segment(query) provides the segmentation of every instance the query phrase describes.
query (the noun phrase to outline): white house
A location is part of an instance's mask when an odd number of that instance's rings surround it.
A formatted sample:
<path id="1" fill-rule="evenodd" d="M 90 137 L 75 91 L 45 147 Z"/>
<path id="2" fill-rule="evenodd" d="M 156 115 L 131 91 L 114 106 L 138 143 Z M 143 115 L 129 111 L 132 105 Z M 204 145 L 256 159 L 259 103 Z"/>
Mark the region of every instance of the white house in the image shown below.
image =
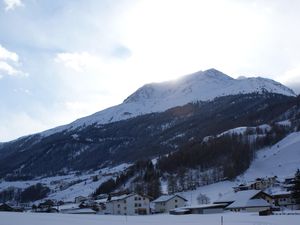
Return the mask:
<path id="1" fill-rule="evenodd" d="M 299 205 L 298 207 L 296 203 L 295 204 L 295 199 L 292 198 L 292 195 L 290 191 L 280 191 L 282 192 L 277 192 L 272 194 L 274 201 L 275 206 L 288 208 L 294 210 L 299 209 Z"/>
<path id="2" fill-rule="evenodd" d="M 201 205 L 195 205 L 178 208 L 174 209 L 170 211 L 170 214 L 178 215 L 191 214 L 211 214 L 220 213 L 224 212 L 224 207 L 225 209 L 226 204 L 205 204 Z"/>
<path id="3" fill-rule="evenodd" d="M 76 197 L 75 198 L 75 203 L 80 203 L 87 200 L 89 198 L 82 196 L 78 196 Z"/>
<path id="4" fill-rule="evenodd" d="M 104 214 L 121 215 L 142 215 L 149 214 L 150 212 L 150 201 L 148 197 L 147 196 L 143 196 L 135 193 L 130 193 L 132 194 L 127 194 L 111 197 L 111 199 L 107 201 L 105 207 Z"/>
<path id="5" fill-rule="evenodd" d="M 258 212 L 266 210 L 268 210 L 271 208 L 271 204 L 262 199 L 239 199 L 241 200 L 237 200 L 225 208 L 232 211 L 241 212 L 239 211 L 252 212 Z"/>
<path id="6" fill-rule="evenodd" d="M 170 210 L 181 207 L 184 207 L 186 204 L 187 200 L 184 198 L 178 195 L 163 195 L 156 199 L 152 202 L 154 205 L 154 209 L 155 213 L 165 213 L 170 212 Z"/>
<path id="7" fill-rule="evenodd" d="M 238 212 L 242 211 L 249 212 L 257 212 L 265 210 L 270 209 L 272 205 L 271 206 L 272 200 L 272 196 L 269 195 L 262 191 L 258 190 L 244 190 L 246 191 L 241 191 L 225 195 L 214 203 L 217 204 L 223 203 L 227 203 L 228 205 L 225 209 Z"/>

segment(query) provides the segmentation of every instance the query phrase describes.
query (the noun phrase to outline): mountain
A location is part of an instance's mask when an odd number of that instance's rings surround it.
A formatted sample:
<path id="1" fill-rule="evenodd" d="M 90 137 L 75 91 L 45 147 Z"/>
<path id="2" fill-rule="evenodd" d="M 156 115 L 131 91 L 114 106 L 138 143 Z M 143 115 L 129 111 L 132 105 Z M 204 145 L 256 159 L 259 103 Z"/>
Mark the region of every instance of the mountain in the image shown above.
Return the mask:
<path id="1" fill-rule="evenodd" d="M 279 118 L 291 109 L 297 105 L 297 99 L 293 97 L 270 93 L 262 94 L 243 94 L 219 97 L 212 101 L 192 103 L 182 106 L 172 108 L 164 112 L 147 114 L 129 119 L 107 124 L 94 124 L 76 129 L 66 130 L 44 137 L 38 134 L 19 139 L 15 141 L 4 144 L 0 150 L 0 178 L 8 175 L 35 176 L 48 175 L 75 170 L 80 171 L 133 162 L 137 160 L 158 157 L 182 149 L 190 144 L 201 142 L 204 137 L 211 135 L 216 135 L 232 128 L 243 126 L 257 126 L 261 124 L 270 123 Z"/>
<path id="2" fill-rule="evenodd" d="M 49 130 L 43 133 L 43 135 L 48 135 L 67 129 L 74 129 L 83 126 L 87 126 L 95 123 L 100 124 L 104 124 L 119 121 L 154 112 L 162 112 L 168 109 L 178 106 L 182 106 L 188 103 L 200 101 L 207 101 L 215 99 L 217 97 L 240 94 L 259 93 L 274 93 L 289 96 L 296 96 L 292 90 L 281 84 L 273 80 L 259 77 L 255 78 L 242 78 L 234 79 L 227 75 L 215 69 L 210 69 L 205 71 L 200 71 L 183 77 L 177 80 L 170 81 L 159 83 L 146 84 L 124 100 L 122 104 L 117 105 L 94 114 L 77 120 L 70 124 Z"/>
<path id="3" fill-rule="evenodd" d="M 53 175 L 70 171 L 80 171 L 100 168 L 125 163 L 131 163 L 141 159 L 147 159 L 162 156 L 171 152 L 179 151 L 190 145 L 194 145 L 201 142 L 204 137 L 219 134 L 230 129 L 243 126 L 257 126 L 263 124 L 269 124 L 277 121 L 284 115 L 295 115 L 290 111 L 294 107 L 299 107 L 299 98 L 296 98 L 293 91 L 279 83 L 265 78 L 246 78 L 234 79 L 214 69 L 206 70 L 186 76 L 174 81 L 145 85 L 132 94 L 121 104 L 99 112 L 87 117 L 78 120 L 70 124 L 37 134 L 27 136 L 7 143 L 3 143 L 0 147 L 0 177 L 12 176 L 24 179 L 29 176 Z"/>

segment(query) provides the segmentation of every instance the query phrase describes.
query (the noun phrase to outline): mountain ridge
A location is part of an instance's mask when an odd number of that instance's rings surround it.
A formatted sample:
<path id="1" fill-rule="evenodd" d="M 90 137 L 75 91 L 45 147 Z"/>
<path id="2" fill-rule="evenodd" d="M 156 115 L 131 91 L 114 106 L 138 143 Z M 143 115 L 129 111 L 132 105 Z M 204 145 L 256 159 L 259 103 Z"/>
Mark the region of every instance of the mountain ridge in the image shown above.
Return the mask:
<path id="1" fill-rule="evenodd" d="M 167 81 L 159 83 L 154 83 L 146 84 L 129 96 L 119 105 L 113 106 L 85 117 L 80 118 L 69 124 L 64 125 L 41 132 L 41 136 L 47 136 L 63 130 L 75 129 L 79 127 L 86 126 L 96 123 L 97 124 L 104 124 L 119 121 L 146 114 L 156 112 L 162 112 L 174 107 L 184 105 L 192 102 L 213 100 L 217 97 L 239 94 L 258 93 L 262 93 L 266 92 L 280 94 L 288 96 L 296 96 L 294 91 L 278 82 L 270 79 L 259 77 L 253 77 L 241 79 L 235 79 L 215 69 L 210 69 L 203 71 L 199 71 L 182 77 L 176 80 Z"/>

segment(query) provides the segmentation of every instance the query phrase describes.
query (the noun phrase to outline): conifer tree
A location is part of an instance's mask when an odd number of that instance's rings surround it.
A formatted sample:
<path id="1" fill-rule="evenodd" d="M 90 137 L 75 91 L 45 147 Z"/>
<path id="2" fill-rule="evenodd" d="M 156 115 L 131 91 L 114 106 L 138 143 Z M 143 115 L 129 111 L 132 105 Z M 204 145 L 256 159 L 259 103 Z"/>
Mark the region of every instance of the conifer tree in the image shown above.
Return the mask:
<path id="1" fill-rule="evenodd" d="M 296 204 L 300 204 L 300 170 L 298 169 L 295 175 L 294 181 L 294 185 L 292 189 L 292 196 L 295 200 Z"/>

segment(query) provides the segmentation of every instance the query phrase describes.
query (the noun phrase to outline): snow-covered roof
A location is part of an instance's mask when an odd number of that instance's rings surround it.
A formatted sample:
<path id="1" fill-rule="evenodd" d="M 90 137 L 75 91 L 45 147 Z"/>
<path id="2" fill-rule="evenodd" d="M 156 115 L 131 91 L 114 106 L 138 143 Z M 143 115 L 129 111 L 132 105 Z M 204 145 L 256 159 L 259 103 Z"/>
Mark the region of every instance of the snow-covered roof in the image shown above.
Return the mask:
<path id="1" fill-rule="evenodd" d="M 77 208 L 75 209 L 70 209 L 61 211 L 62 213 L 75 214 L 92 214 L 96 213 L 95 211 L 90 208 Z"/>
<path id="2" fill-rule="evenodd" d="M 215 203 L 226 202 L 234 202 L 238 200 L 248 200 L 252 198 L 257 195 L 257 194 L 261 192 L 260 190 L 247 190 L 243 191 L 240 191 L 235 193 L 233 192 L 225 195 L 218 199 Z"/>
<path id="3" fill-rule="evenodd" d="M 79 208 L 79 204 L 73 203 L 72 204 L 68 204 L 60 205 L 59 208 L 60 210 L 64 210 L 71 209 Z"/>
<path id="4" fill-rule="evenodd" d="M 100 203 L 106 203 L 107 202 L 107 198 L 105 198 L 101 199 L 95 200 L 95 202 Z"/>
<path id="5" fill-rule="evenodd" d="M 276 196 L 285 195 L 289 195 L 292 193 L 289 191 L 279 191 L 272 193 L 272 196 Z"/>
<path id="6" fill-rule="evenodd" d="M 177 197 L 181 198 L 185 201 L 187 201 L 186 199 L 178 195 L 163 195 L 153 201 L 153 203 L 164 202 L 168 201 L 173 198 L 177 196 Z"/>
<path id="7" fill-rule="evenodd" d="M 136 193 L 131 193 L 129 194 L 125 194 L 116 196 L 112 196 L 110 200 L 107 202 L 112 201 L 114 201 L 123 200 L 129 197 L 136 195 L 144 197 L 149 198 L 149 197 L 145 195 L 141 195 Z"/>
<path id="8" fill-rule="evenodd" d="M 198 209 L 215 208 L 225 206 L 224 204 L 203 204 L 201 205 L 194 205 L 183 207 L 181 208 L 186 209 Z"/>
<path id="9" fill-rule="evenodd" d="M 123 200 L 129 197 L 135 195 L 133 194 L 122 194 L 124 195 L 120 195 L 111 197 L 111 200 L 109 201 L 114 201 Z"/>
<path id="10" fill-rule="evenodd" d="M 269 203 L 262 199 L 241 199 L 237 200 L 225 208 L 228 208 L 226 209 L 239 208 L 243 208 L 260 207 L 267 207 L 272 206 Z"/>

